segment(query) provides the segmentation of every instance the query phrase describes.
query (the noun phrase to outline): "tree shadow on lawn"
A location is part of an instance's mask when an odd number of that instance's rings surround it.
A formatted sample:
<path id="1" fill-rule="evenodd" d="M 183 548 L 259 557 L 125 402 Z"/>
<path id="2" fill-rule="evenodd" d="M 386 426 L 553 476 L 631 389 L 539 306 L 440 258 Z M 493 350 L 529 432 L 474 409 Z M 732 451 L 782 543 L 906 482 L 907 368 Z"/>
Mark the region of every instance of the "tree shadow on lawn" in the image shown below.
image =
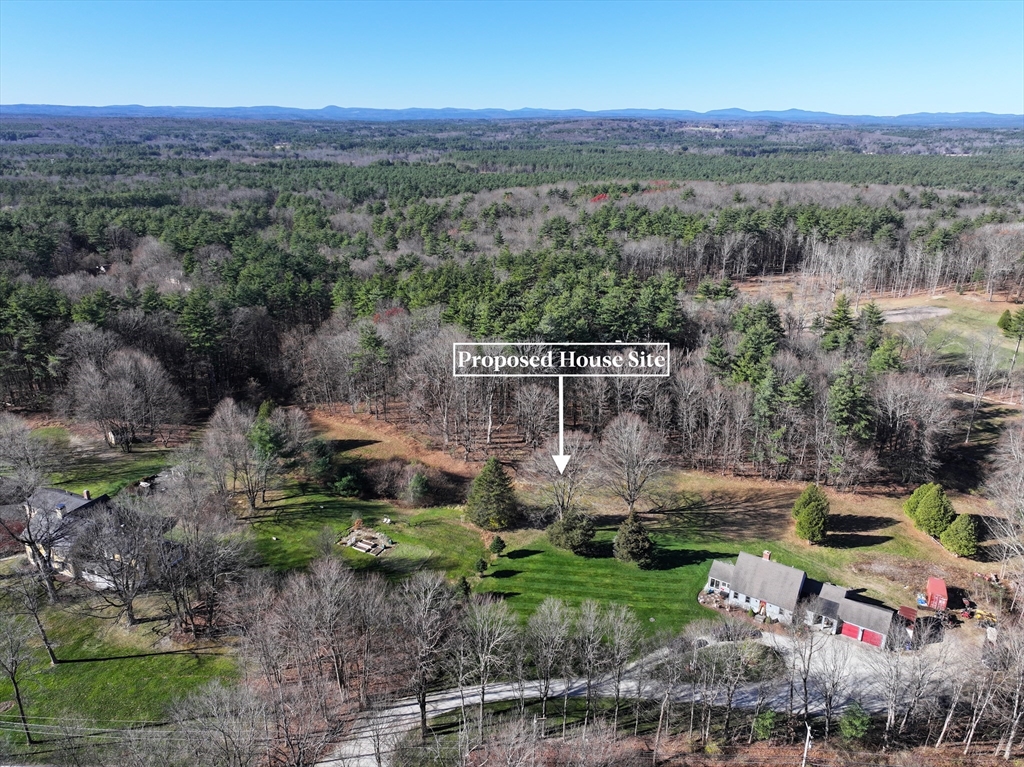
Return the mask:
<path id="1" fill-rule="evenodd" d="M 898 520 L 882 515 L 833 514 L 829 516 L 829 532 L 824 543 L 826 547 L 836 549 L 851 549 L 878 546 L 892 540 L 894 536 L 888 535 L 871 535 L 867 532 L 886 529 L 898 524 Z"/>
<path id="2" fill-rule="evenodd" d="M 706 550 L 672 549 L 657 548 L 652 570 L 671 570 L 699 564 L 713 559 L 731 559 L 735 557 L 735 553 L 725 552 L 718 552 Z"/>
<path id="3" fill-rule="evenodd" d="M 1002 431 L 1004 421 L 1016 415 L 1016 410 L 990 403 L 984 403 L 980 408 L 971 431 L 970 443 L 964 445 L 961 439 L 948 451 L 946 459 L 938 469 L 936 480 L 946 488 L 966 493 L 979 487 L 984 479 L 988 465 L 991 459 Z M 961 408 L 965 413 L 969 412 L 969 403 L 961 402 Z"/>
<path id="4" fill-rule="evenodd" d="M 507 569 L 500 570 L 496 570 L 486 574 L 484 577 L 496 579 L 506 579 L 514 577 L 521 574 L 522 571 Z"/>
<path id="5" fill-rule="evenodd" d="M 522 559 L 542 553 L 542 550 L 528 549 L 518 549 L 504 554 L 504 558 L 513 560 Z"/>
<path id="6" fill-rule="evenodd" d="M 684 508 L 659 510 L 661 520 L 653 527 L 656 531 L 685 538 L 712 541 L 738 541 L 756 539 L 771 539 L 787 526 L 793 504 L 800 492 L 795 489 L 759 489 L 737 493 L 713 491 L 705 495 L 703 503 L 691 505 Z"/>
<path id="7" fill-rule="evenodd" d="M 829 533 L 824 543 L 825 547 L 836 549 L 847 549 L 862 548 L 878 546 L 887 542 L 893 540 L 893 536 L 880 535 L 871 535 L 856 533 L 844 533 L 837 534 L 833 533 Z"/>
<path id="8" fill-rule="evenodd" d="M 364 447 L 379 444 L 380 440 L 354 439 L 338 439 L 334 440 L 329 440 L 328 444 L 334 453 L 344 453 Z"/>

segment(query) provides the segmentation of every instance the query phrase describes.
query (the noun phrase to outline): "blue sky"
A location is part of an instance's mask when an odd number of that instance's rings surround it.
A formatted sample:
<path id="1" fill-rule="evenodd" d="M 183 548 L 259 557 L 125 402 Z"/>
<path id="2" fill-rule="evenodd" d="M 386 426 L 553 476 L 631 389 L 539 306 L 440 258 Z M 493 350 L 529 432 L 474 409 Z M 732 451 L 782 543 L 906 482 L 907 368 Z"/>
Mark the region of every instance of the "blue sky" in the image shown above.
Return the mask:
<path id="1" fill-rule="evenodd" d="M 823 110 L 836 113 L 885 115 L 926 111 L 978 111 L 1024 113 L 1024 0 L 997 2 L 545 2 L 224 2 L 154 1 L 80 2 L 0 0 L 0 103 L 238 106 L 269 105 L 316 108 L 328 105 L 383 108 L 428 107 L 660 108 L 706 110 L 720 108 Z"/>

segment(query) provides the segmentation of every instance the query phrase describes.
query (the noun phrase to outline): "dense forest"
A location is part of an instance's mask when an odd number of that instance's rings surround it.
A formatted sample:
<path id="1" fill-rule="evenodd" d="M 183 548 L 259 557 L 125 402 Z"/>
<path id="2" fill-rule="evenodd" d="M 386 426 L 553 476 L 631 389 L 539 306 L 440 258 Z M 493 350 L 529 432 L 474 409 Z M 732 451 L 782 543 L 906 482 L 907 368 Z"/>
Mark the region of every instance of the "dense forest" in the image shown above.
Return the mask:
<path id="1" fill-rule="evenodd" d="M 573 423 L 595 434 L 620 411 L 638 412 L 660 429 L 684 462 L 698 467 L 854 484 L 883 477 L 903 482 L 931 479 L 963 417 L 938 391 L 949 374 L 962 374 L 969 390 L 993 377 L 964 357 L 951 366 L 921 340 L 889 334 L 871 298 L 945 287 L 1019 301 L 1024 293 L 1022 136 L 1018 131 L 867 129 L 739 123 L 700 124 L 630 120 L 387 124 L 18 118 L 3 120 L 0 150 L 0 378 L 8 407 L 50 408 L 96 424 L 122 448 L 161 423 L 197 419 L 228 395 L 257 405 L 264 400 L 359 408 L 415 423 L 467 457 L 489 451 L 496 430 L 512 430 L 529 449 L 551 432 L 554 394 L 542 385 L 456 383 L 440 375 L 450 340 L 670 341 L 675 351 L 675 375 L 658 385 L 573 384 L 568 394 Z M 734 286 L 749 278 L 787 275 L 796 280 L 787 295 L 752 299 Z M 95 386 L 132 388 L 144 406 L 94 401 Z"/>

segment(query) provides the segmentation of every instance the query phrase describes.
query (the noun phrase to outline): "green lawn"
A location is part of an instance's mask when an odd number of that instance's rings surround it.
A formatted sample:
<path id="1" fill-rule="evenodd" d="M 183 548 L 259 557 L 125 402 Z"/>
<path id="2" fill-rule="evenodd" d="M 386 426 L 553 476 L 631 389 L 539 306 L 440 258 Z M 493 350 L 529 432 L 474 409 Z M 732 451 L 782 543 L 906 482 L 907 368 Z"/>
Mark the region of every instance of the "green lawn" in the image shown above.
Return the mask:
<path id="1" fill-rule="evenodd" d="M 50 666 L 40 641 L 33 663 L 20 677 L 29 715 L 37 721 L 51 722 L 53 717 L 72 716 L 100 726 L 124 727 L 129 722 L 164 721 L 171 702 L 212 679 L 230 679 L 235 673 L 234 659 L 222 650 L 201 650 L 134 657 L 160 651 L 152 645 L 159 637 L 141 624 L 130 635 L 101 619 L 53 611 L 44 621 L 61 663 L 55 667 Z M 5 678 L 0 681 L 0 701 L 13 700 L 11 684 Z M 17 709 L 9 709 L 0 714 L 0 723 L 17 722 Z M 98 658 L 119 658 L 111 660 L 66 661 Z M 23 742 L 19 735 L 13 742 Z"/>
<path id="2" fill-rule="evenodd" d="M 125 487 L 146 477 L 154 475 L 165 469 L 170 463 L 172 450 L 147 446 L 125 454 L 113 448 L 103 452 L 73 452 L 69 464 L 65 470 L 54 474 L 53 481 L 56 486 L 79 494 L 86 489 L 90 490 L 93 498 L 105 493 L 113 496 Z"/>
<path id="3" fill-rule="evenodd" d="M 279 572 L 304 567 L 318 555 L 317 538 L 325 527 L 330 528 L 336 539 L 348 532 L 356 519 L 362 519 L 363 525 L 384 532 L 398 545 L 378 558 L 338 545 L 336 549 L 355 569 L 378 570 L 391 577 L 399 577 L 420 568 L 444 570 L 450 577 L 473 574 L 473 564 L 485 553 L 479 533 L 460 523 L 461 510 L 448 508 L 403 511 L 383 502 L 370 502 L 321 494 L 299 495 L 297 489 L 289 488 L 285 497 L 259 509 L 259 518 L 254 521 L 258 550 L 266 564 Z M 381 521 L 385 516 L 393 520 L 392 524 L 386 525 Z"/>

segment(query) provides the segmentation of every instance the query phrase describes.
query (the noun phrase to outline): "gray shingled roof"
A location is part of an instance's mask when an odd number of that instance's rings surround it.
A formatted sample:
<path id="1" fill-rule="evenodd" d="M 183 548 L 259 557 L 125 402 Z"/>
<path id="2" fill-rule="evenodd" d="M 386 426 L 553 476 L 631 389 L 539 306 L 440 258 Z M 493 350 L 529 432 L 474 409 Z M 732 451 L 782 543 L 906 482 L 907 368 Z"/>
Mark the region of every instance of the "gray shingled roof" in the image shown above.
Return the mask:
<path id="1" fill-rule="evenodd" d="M 88 499 L 65 490 L 49 488 L 37 488 L 27 500 L 29 507 L 35 511 L 52 512 L 61 507 L 64 514 L 69 514 L 84 506 L 94 503 L 96 499 Z"/>
<path id="2" fill-rule="evenodd" d="M 856 601 L 845 597 L 839 604 L 839 617 L 844 622 L 885 635 L 887 634 L 895 612 L 888 608 Z"/>
<path id="3" fill-rule="evenodd" d="M 732 584 L 734 575 L 735 565 L 714 559 L 709 572 L 709 579 L 714 578 L 727 583 Z"/>
<path id="4" fill-rule="evenodd" d="M 803 571 L 761 558 L 753 556 L 745 552 L 740 552 L 736 563 L 733 577 L 730 583 L 733 590 L 740 593 L 778 606 L 790 611 L 794 611 L 800 598 L 805 576 Z"/>

